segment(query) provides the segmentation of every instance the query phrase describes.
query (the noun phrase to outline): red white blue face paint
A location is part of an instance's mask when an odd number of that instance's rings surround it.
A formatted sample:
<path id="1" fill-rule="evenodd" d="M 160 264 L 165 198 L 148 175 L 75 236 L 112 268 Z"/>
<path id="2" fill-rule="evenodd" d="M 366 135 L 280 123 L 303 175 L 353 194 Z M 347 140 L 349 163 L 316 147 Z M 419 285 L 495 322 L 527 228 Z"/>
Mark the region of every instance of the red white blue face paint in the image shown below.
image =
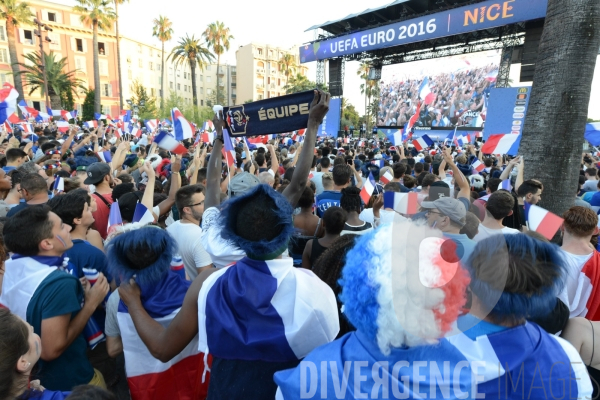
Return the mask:
<path id="1" fill-rule="evenodd" d="M 65 248 L 67 247 L 66 243 L 65 242 L 61 237 L 60 235 L 56 234 L 57 239 L 62 243 Z"/>

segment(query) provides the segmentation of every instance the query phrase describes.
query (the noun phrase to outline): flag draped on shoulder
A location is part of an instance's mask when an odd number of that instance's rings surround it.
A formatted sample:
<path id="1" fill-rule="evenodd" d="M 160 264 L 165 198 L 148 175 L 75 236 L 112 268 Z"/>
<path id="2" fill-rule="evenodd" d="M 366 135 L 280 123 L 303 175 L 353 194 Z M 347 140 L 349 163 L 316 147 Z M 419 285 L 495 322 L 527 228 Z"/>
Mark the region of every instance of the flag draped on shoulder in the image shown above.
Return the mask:
<path id="1" fill-rule="evenodd" d="M 153 357 L 140 338 L 124 303 L 119 301 L 117 317 L 122 339 L 128 385 L 133 400 L 167 399 L 171 398 L 192 399 L 202 399 L 207 397 L 209 379 L 207 375 L 203 378 L 204 367 L 204 355 L 198 349 L 198 335 L 187 345 L 182 352 L 166 363 L 160 361 Z M 167 275 L 159 284 L 151 286 L 140 285 L 143 307 L 154 320 L 165 327 L 169 325 L 180 310 L 190 283 L 170 269 Z"/>

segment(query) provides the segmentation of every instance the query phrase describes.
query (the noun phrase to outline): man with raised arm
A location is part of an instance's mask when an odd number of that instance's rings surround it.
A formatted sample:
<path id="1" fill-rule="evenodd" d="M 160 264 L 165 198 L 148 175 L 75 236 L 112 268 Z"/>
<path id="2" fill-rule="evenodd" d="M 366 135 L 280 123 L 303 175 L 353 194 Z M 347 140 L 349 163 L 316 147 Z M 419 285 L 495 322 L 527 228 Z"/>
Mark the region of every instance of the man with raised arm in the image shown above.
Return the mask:
<path id="1" fill-rule="evenodd" d="M 281 257 L 294 230 L 292 218 L 293 210 L 306 184 L 312 160 L 317 130 L 328 110 L 330 94 L 315 90 L 315 97 L 311 105 L 305 142 L 292 181 L 282 195 L 266 185 L 252 184 L 251 179 L 245 185 L 231 183 L 232 198 L 219 210 L 222 136 L 223 120 L 215 117 L 217 135 L 208 168 L 203 227 L 209 233 L 214 229 L 222 240 L 218 245 L 229 249 L 212 260 L 215 265 L 222 266 L 230 259 L 232 266 L 204 271 L 195 279 L 187 293 L 180 311 L 167 329 L 151 318 L 142 306 L 139 287 L 133 280 L 120 286 L 119 294 L 127 307 L 140 337 L 152 355 L 164 362 L 173 358 L 187 346 L 198 333 L 200 351 L 211 354 L 213 358 L 208 399 L 237 398 L 274 398 L 276 389 L 272 376 L 275 372 L 295 366 L 314 348 L 332 341 L 340 330 L 335 297 L 331 289 L 311 272 L 294 268 L 292 259 Z"/>

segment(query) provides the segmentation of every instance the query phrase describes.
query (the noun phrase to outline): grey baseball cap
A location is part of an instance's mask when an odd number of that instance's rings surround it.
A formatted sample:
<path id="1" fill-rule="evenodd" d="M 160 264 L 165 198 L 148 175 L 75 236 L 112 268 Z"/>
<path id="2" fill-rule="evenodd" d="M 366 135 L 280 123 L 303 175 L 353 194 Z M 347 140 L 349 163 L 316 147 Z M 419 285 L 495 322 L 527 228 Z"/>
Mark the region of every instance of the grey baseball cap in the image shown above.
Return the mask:
<path id="1" fill-rule="evenodd" d="M 230 197 L 238 196 L 246 192 L 256 186 L 261 184 L 260 183 L 259 179 L 255 176 L 247 172 L 243 172 L 234 176 L 231 180 L 229 185 Z"/>
<path id="2" fill-rule="evenodd" d="M 84 184 L 88 185 L 92 184 L 95 185 L 102 181 L 106 175 L 110 174 L 110 167 L 107 163 L 97 162 L 88 166 L 86 171 L 87 177 L 84 182 Z"/>
<path id="3" fill-rule="evenodd" d="M 464 226 L 466 222 L 466 210 L 464 204 L 460 201 L 456 199 L 449 197 L 441 197 L 434 201 L 425 201 L 421 203 L 421 207 L 425 209 L 437 209 L 443 214 L 459 225 Z"/>

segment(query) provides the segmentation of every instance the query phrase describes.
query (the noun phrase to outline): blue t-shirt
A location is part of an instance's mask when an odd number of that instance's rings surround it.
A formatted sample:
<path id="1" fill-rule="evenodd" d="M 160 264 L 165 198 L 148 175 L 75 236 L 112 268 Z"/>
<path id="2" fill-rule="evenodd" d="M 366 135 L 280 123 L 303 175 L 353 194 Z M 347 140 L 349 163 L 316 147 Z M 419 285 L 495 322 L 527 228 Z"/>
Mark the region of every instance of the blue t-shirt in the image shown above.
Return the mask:
<path id="1" fill-rule="evenodd" d="M 15 168 L 17 167 L 11 166 L 4 166 L 6 167 L 2 167 L 2 168 L 7 175 L 10 171 L 17 169 Z"/>
<path id="2" fill-rule="evenodd" d="M 317 212 L 317 216 L 322 218 L 324 213 L 329 207 L 336 206 L 340 207 L 340 200 L 342 195 L 340 191 L 324 191 L 316 197 Z"/>
<path id="3" fill-rule="evenodd" d="M 477 337 L 482 336 L 488 335 L 500 332 L 509 328 L 502 326 L 493 324 L 482 320 L 470 314 L 466 314 L 458 318 L 457 323 L 458 328 L 463 332 L 466 336 L 475 341 Z"/>
<path id="4" fill-rule="evenodd" d="M 67 314 L 73 319 L 80 310 L 84 295 L 82 286 L 77 278 L 64 271 L 56 270 L 46 277 L 37 288 L 28 305 L 26 315 L 27 320 L 33 327 L 35 333 L 41 335 L 42 320 L 48 319 Z M 42 385 L 49 390 L 62 391 L 69 391 L 75 386 L 89 383 L 94 375 L 94 370 L 87 358 L 87 343 L 84 335 L 80 333 L 69 347 L 67 347 L 59 357 L 51 361 L 45 361 L 41 359 L 38 361 L 39 371 L 38 375 Z"/>
<path id="5" fill-rule="evenodd" d="M 476 242 L 468 237 L 466 234 L 459 234 L 443 233 L 443 236 L 454 241 L 457 246 L 456 253 L 463 263 L 468 259 L 474 250 L 476 245 Z"/>

